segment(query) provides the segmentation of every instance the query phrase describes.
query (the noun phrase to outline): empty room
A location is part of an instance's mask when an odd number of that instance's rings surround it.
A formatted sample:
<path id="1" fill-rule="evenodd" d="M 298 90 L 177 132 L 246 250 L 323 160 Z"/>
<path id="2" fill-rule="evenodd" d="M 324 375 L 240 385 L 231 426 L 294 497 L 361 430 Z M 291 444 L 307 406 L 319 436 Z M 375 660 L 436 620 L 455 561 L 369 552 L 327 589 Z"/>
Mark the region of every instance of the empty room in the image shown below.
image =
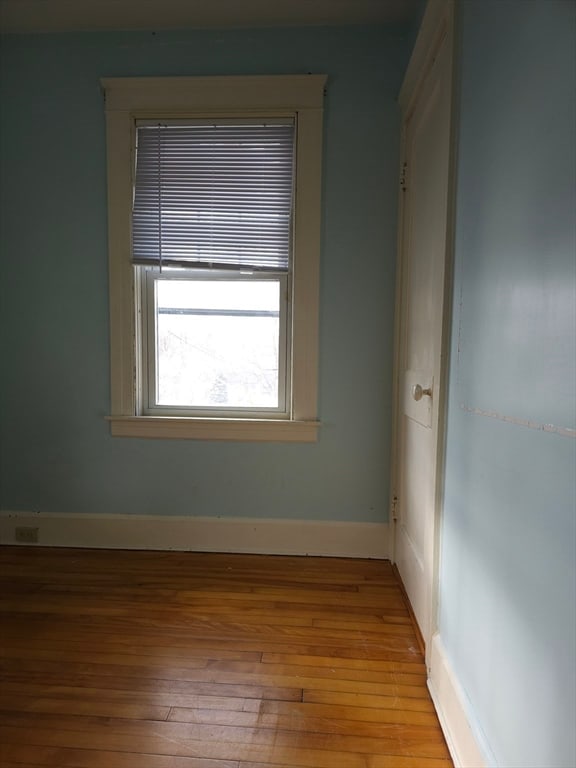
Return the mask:
<path id="1" fill-rule="evenodd" d="M 1 768 L 570 768 L 576 766 L 576 2 L 568 0 L 0 0 L 0 764 Z"/>

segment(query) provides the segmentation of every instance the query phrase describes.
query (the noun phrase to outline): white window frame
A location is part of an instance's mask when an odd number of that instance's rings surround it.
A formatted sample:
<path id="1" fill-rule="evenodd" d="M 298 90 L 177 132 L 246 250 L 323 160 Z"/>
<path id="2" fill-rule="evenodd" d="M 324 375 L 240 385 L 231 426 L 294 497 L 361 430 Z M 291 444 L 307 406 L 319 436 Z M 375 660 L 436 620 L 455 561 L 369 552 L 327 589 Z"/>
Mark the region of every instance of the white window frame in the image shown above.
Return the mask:
<path id="1" fill-rule="evenodd" d="M 317 438 L 318 321 L 321 201 L 322 118 L 326 75 L 283 75 L 279 76 L 144 78 L 108 78 L 101 80 L 106 99 L 110 321 L 111 412 L 109 418 L 112 435 L 130 437 L 314 442 Z M 291 407 L 288 419 L 143 415 L 141 404 L 139 317 L 141 310 L 140 292 L 131 257 L 131 221 L 135 125 L 137 120 L 163 118 L 246 118 L 275 116 L 296 118 L 296 145 L 291 318 Z"/>
<path id="2" fill-rule="evenodd" d="M 137 277 L 141 284 L 141 297 L 142 307 L 140 332 L 141 336 L 142 371 L 147 373 L 142 378 L 141 395 L 142 399 L 140 409 L 143 415 L 151 415 L 216 417 L 245 418 L 274 418 L 281 419 L 290 418 L 291 405 L 290 400 L 290 366 L 291 345 L 288 333 L 291 312 L 289 283 L 291 278 L 288 273 L 264 272 L 249 274 L 227 270 L 209 270 L 189 269 L 175 270 L 164 267 L 161 272 L 157 267 L 135 266 Z M 157 404 L 156 382 L 157 375 L 156 322 L 155 283 L 164 279 L 188 281 L 219 280 L 244 282 L 251 281 L 273 281 L 278 283 L 279 300 L 278 367 L 278 406 L 274 408 L 220 408 L 196 406 L 164 406 Z"/>

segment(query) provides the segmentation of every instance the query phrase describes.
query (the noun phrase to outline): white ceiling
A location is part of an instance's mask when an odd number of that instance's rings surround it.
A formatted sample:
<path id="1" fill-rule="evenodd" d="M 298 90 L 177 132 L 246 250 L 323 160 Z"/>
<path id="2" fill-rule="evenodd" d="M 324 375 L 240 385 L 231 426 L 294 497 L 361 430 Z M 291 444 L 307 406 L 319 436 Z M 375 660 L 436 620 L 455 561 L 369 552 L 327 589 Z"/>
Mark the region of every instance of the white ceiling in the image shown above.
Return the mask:
<path id="1" fill-rule="evenodd" d="M 102 30 L 172 29 L 214 27 L 251 27 L 352 24 L 373 24 L 411 22 L 418 16 L 423 0 L 0 0 L 0 31 L 13 33 Z"/>

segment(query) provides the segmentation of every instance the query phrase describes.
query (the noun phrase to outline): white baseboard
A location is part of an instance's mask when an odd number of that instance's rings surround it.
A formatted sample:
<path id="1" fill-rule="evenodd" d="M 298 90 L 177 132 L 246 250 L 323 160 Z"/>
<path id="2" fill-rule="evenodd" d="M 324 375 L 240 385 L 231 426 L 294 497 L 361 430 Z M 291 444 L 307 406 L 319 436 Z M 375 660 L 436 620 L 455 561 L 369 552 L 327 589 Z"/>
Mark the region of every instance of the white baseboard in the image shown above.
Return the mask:
<path id="1" fill-rule="evenodd" d="M 438 633 L 433 636 L 428 656 L 429 674 L 428 685 L 450 752 L 456 768 L 486 768 L 487 762 L 483 755 L 483 751 L 472 729 L 468 715 L 468 708 L 465 703 L 465 696 L 448 660 L 440 635 Z"/>
<path id="2" fill-rule="evenodd" d="M 277 519 L 223 518 L 170 516 L 33 513 L 2 511 L 0 515 L 0 544 L 27 544 L 16 541 L 15 528 L 22 527 L 38 529 L 38 546 L 227 552 L 262 554 L 305 555 L 389 559 L 389 531 L 387 523 L 363 523 Z"/>

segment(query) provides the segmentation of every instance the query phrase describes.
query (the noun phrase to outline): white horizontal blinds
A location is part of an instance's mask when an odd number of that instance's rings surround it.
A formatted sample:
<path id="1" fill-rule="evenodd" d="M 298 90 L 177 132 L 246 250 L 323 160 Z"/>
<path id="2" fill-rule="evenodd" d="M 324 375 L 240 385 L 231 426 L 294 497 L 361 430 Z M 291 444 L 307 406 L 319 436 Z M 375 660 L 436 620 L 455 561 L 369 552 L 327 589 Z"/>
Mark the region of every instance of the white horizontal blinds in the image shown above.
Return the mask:
<path id="1" fill-rule="evenodd" d="M 294 123 L 286 121 L 269 124 L 232 124 L 228 121 L 217 124 L 137 125 L 137 145 L 133 213 L 133 262 L 140 264 L 286 271 L 289 267 L 293 184 Z"/>

